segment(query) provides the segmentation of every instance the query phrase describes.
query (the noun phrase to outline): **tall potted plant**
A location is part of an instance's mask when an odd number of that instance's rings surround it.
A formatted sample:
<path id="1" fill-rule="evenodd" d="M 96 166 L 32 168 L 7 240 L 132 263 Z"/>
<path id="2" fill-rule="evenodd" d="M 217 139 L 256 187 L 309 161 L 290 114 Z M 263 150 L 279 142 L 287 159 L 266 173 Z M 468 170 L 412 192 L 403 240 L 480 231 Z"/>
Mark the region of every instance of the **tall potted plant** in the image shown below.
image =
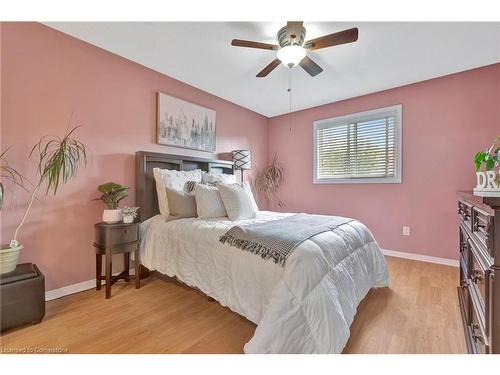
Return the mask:
<path id="1" fill-rule="evenodd" d="M 42 137 L 37 144 L 35 144 L 30 153 L 30 158 L 35 156 L 38 160 L 38 167 L 37 171 L 38 179 L 37 183 L 33 185 L 28 203 L 23 216 L 14 233 L 13 239 L 7 244 L 2 244 L 0 251 L 0 274 L 2 274 L 13 271 L 16 267 L 19 254 L 23 246 L 18 240 L 18 235 L 28 216 L 37 195 L 42 188 L 45 187 L 44 192 L 46 196 L 50 193 L 55 195 L 60 185 L 67 182 L 74 177 L 79 167 L 87 163 L 86 146 L 72 136 L 78 127 L 67 130 L 63 137 L 53 136 L 47 135 Z"/>
<path id="2" fill-rule="evenodd" d="M 12 185 L 20 187 L 25 190 L 27 189 L 24 186 L 25 179 L 19 171 L 9 165 L 6 155 L 10 148 L 0 153 L 0 210 L 2 209 L 5 196 L 5 187 L 3 182 L 6 181 Z"/>

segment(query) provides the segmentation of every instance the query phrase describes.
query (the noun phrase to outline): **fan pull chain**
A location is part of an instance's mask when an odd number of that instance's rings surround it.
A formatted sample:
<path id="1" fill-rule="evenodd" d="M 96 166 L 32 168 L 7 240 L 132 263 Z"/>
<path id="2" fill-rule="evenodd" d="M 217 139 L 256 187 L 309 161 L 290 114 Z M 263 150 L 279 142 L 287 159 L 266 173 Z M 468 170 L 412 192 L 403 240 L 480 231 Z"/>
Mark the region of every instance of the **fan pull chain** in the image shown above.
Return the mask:
<path id="1" fill-rule="evenodd" d="M 292 114 L 291 116 L 292 110 L 292 70 L 290 67 L 289 71 L 288 88 L 287 90 L 289 94 L 289 112 L 290 124 L 289 131 L 291 132 L 293 127 L 292 126 Z"/>

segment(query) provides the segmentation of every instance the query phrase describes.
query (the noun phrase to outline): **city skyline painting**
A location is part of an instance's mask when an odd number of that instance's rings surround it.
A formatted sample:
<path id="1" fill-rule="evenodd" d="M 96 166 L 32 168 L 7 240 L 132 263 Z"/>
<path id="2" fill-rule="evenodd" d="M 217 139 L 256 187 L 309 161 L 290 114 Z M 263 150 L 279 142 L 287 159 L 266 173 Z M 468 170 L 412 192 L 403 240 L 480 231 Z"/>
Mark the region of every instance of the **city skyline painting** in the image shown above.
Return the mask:
<path id="1" fill-rule="evenodd" d="M 214 110 L 192 103 L 158 92 L 157 134 L 157 144 L 186 148 L 210 152 L 216 152 L 216 113 Z"/>

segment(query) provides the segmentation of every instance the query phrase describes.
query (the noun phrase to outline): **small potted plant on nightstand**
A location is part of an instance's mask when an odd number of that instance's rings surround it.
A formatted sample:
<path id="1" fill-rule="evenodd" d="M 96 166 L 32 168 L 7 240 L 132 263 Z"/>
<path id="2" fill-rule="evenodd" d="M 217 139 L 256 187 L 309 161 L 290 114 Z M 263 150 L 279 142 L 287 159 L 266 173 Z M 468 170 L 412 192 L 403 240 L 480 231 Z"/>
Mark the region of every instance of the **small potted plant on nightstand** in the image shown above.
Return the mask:
<path id="1" fill-rule="evenodd" d="M 129 187 L 119 184 L 113 182 L 109 182 L 98 186 L 98 190 L 102 193 L 101 197 L 94 199 L 97 200 L 102 200 L 106 205 L 108 209 L 104 209 L 102 220 L 107 223 L 111 224 L 114 223 L 118 223 L 122 221 L 122 210 L 118 209 L 118 204 L 120 201 L 128 196 L 128 191 Z"/>
<path id="2" fill-rule="evenodd" d="M 137 212 L 139 208 L 140 207 L 130 207 L 126 206 L 121 209 L 123 217 L 123 223 L 129 224 L 134 222 L 135 217 L 137 217 Z"/>

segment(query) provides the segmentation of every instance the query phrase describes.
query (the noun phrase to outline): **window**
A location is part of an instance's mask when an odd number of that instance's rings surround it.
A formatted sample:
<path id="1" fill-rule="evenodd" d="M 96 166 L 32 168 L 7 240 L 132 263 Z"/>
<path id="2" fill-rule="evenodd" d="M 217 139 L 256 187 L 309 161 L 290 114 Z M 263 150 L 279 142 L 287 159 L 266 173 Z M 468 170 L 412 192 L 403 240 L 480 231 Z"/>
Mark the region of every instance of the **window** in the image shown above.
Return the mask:
<path id="1" fill-rule="evenodd" d="M 317 121 L 314 122 L 314 156 L 314 183 L 401 183 L 401 153 L 402 105 L 389 107 Z"/>

